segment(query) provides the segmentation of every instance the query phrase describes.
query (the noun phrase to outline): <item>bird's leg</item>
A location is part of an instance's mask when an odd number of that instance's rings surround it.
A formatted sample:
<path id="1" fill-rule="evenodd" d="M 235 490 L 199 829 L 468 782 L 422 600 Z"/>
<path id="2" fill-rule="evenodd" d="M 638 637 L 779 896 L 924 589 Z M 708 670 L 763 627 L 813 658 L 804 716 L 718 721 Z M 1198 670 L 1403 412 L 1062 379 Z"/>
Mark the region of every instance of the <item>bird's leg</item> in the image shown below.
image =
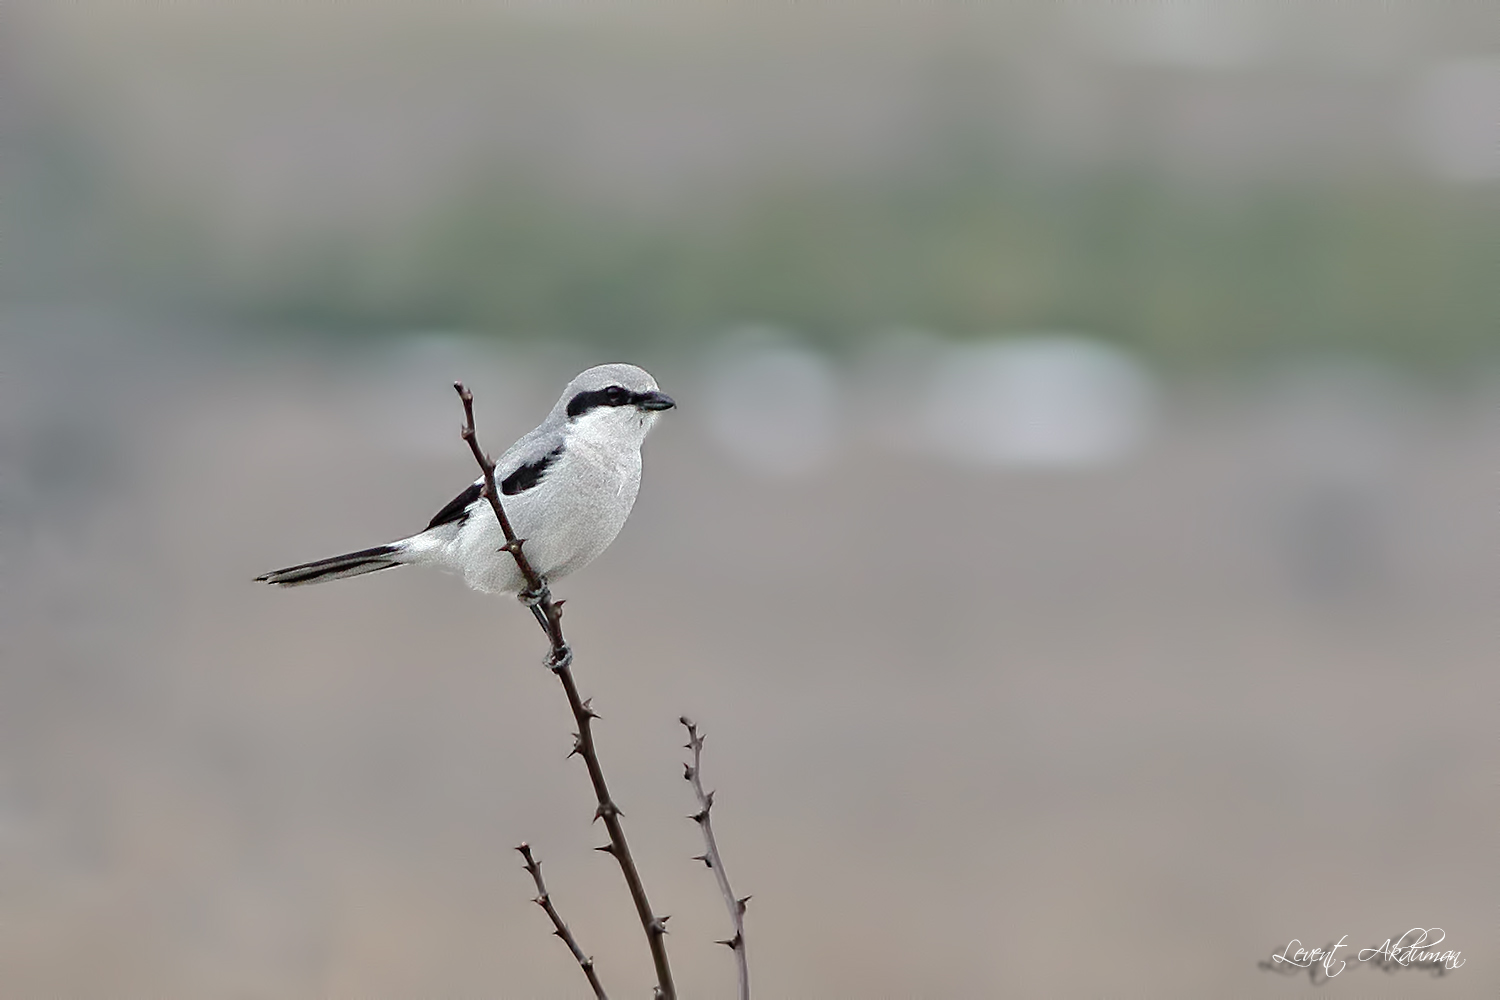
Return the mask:
<path id="1" fill-rule="evenodd" d="M 530 609 L 543 631 L 550 636 L 550 628 L 546 613 L 543 609 L 543 604 L 550 601 L 550 591 L 545 580 L 542 580 L 540 588 L 534 590 L 524 589 L 517 593 L 518 599 Z"/>
<path id="2" fill-rule="evenodd" d="M 562 641 L 560 630 L 555 636 L 546 609 L 549 607 L 553 609 L 552 613 L 560 615 L 561 601 L 552 603 L 550 589 L 545 579 L 542 579 L 540 588 L 521 590 L 516 597 L 529 608 L 553 646 L 548 658 L 547 664 L 553 671 L 564 671 L 571 665 L 572 655 L 570 647 Z"/>

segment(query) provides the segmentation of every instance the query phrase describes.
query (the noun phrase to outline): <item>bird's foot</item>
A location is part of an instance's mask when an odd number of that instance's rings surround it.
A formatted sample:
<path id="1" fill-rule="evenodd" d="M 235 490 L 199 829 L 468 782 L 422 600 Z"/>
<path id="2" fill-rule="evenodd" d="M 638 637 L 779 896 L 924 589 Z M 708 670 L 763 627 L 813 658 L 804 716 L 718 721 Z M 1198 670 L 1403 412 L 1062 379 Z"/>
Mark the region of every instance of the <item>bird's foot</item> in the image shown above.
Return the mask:
<path id="1" fill-rule="evenodd" d="M 545 602 L 550 601 L 550 589 L 544 580 L 540 587 L 534 590 L 524 589 L 517 593 L 517 598 L 524 604 L 534 609 Z"/>
<path id="2" fill-rule="evenodd" d="M 573 656 L 570 645 L 564 644 L 553 649 L 546 662 L 549 669 L 555 672 L 560 672 L 570 667 Z"/>
<path id="3" fill-rule="evenodd" d="M 517 593 L 517 598 L 529 608 L 544 633 L 551 634 L 551 627 L 545 606 L 551 604 L 550 589 L 544 579 L 540 587 L 534 590 L 524 589 Z"/>

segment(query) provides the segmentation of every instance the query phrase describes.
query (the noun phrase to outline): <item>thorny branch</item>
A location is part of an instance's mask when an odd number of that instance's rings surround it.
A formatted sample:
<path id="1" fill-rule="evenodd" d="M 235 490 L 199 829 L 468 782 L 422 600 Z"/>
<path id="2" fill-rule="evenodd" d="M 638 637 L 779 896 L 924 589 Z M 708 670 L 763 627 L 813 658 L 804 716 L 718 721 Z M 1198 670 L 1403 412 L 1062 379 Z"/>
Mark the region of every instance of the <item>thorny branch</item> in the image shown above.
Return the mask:
<path id="1" fill-rule="evenodd" d="M 563 636 L 561 625 L 561 601 L 553 601 L 546 582 L 532 566 L 523 551 L 524 540 L 517 537 L 501 505 L 495 477 L 495 463 L 479 448 L 473 415 L 473 397 L 461 381 L 453 384 L 464 406 L 465 424 L 461 432 L 483 473 L 484 490 L 507 541 L 501 550 L 511 553 L 527 585 L 518 597 L 529 607 L 549 639 L 550 649 L 547 665 L 561 681 L 578 728 L 572 752 L 583 757 L 598 801 L 595 818 L 604 820 L 610 843 L 598 849 L 617 858 L 647 938 L 657 978 L 656 997 L 660 1000 L 676 1000 L 676 993 L 665 946 L 666 916 L 657 917 L 652 911 L 620 821 L 621 812 L 610 796 L 591 732 L 591 721 L 598 717 L 587 700 L 581 699 L 571 671 L 572 653 Z"/>
<path id="2" fill-rule="evenodd" d="M 592 958 L 584 954 L 567 926 L 552 903 L 541 873 L 541 863 L 533 858 L 528 844 L 523 842 L 516 848 L 525 861 L 524 867 L 534 880 L 538 894 L 533 901 L 542 907 L 554 925 L 554 933 L 563 940 L 578 962 L 598 1000 L 608 1000 L 595 970 Z"/>
<path id="3" fill-rule="evenodd" d="M 679 721 L 687 729 L 689 742 L 685 747 L 692 752 L 692 763 L 684 763 L 684 777 L 691 785 L 699 803 L 699 810 L 689 817 L 697 822 L 704 836 L 705 853 L 696 857 L 713 871 L 735 930 L 731 938 L 718 942 L 731 948 L 737 963 L 739 1000 L 749 1000 L 749 973 L 743 922 L 747 902 L 751 897 L 735 897 L 729 883 L 715 839 L 711 822 L 711 811 L 714 793 L 704 791 L 701 779 L 701 752 L 705 741 L 693 721 L 684 715 Z"/>

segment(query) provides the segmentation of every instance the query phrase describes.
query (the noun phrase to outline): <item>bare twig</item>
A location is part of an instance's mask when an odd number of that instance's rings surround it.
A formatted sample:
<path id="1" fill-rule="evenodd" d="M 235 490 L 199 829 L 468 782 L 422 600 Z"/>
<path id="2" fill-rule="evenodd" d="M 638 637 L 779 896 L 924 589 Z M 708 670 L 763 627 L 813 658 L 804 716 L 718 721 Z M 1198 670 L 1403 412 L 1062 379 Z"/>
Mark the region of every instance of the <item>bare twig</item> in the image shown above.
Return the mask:
<path id="1" fill-rule="evenodd" d="M 687 730 L 689 742 L 686 746 L 692 753 L 692 763 L 684 765 L 684 777 L 691 785 L 699 803 L 699 810 L 690 816 L 699 825 L 705 840 L 705 853 L 696 857 L 713 871 L 730 916 L 735 931 L 729 939 L 718 942 L 731 948 L 737 963 L 739 1000 L 749 1000 L 749 973 L 744 932 L 743 920 L 749 896 L 735 898 L 729 883 L 716 842 L 711 823 L 711 812 L 714 796 L 713 791 L 705 792 L 701 780 L 701 753 L 705 738 L 698 733 L 695 723 L 684 715 L 679 720 Z"/>
<path id="2" fill-rule="evenodd" d="M 591 721 L 599 716 L 579 694 L 571 671 L 572 653 L 563 636 L 561 625 L 561 601 L 553 601 L 545 580 L 532 566 L 523 551 L 524 540 L 517 537 L 501 505 L 494 474 L 495 464 L 478 445 L 473 416 L 473 396 L 460 381 L 453 384 L 464 406 L 465 422 L 462 433 L 483 473 L 484 490 L 507 541 L 501 550 L 512 554 L 527 586 L 518 596 L 527 605 L 548 637 L 550 649 L 547 665 L 561 681 L 578 728 L 572 752 L 583 757 L 598 801 L 594 818 L 604 820 L 610 843 L 598 849 L 617 858 L 648 942 L 657 978 L 656 996 L 662 1000 L 676 1000 L 676 993 L 665 946 L 666 916 L 657 917 L 652 911 L 620 821 L 621 812 L 610 796 L 592 736 Z"/>
<path id="3" fill-rule="evenodd" d="M 554 925 L 554 933 L 562 939 L 578 962 L 598 1000 L 607 1000 L 606 994 L 595 971 L 592 958 L 584 954 L 567 926 L 552 903 L 541 873 L 541 863 L 533 858 L 528 844 L 523 842 L 516 848 L 524 858 L 526 871 L 531 874 L 539 894 L 533 901 L 542 907 Z"/>

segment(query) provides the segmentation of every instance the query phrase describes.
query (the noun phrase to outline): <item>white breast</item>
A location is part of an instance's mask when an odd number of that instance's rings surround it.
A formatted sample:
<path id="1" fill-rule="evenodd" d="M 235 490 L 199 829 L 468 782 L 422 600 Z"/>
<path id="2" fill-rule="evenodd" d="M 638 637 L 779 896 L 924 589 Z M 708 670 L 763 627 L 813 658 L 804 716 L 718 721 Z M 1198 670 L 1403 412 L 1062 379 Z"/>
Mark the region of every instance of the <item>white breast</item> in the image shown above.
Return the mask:
<path id="1" fill-rule="evenodd" d="M 501 501 L 517 535 L 526 540 L 524 550 L 535 569 L 551 582 L 585 566 L 605 550 L 622 529 L 638 494 L 641 474 L 640 448 L 607 447 L 586 439 L 572 441 L 536 487 Z M 485 592 L 516 593 L 524 583 L 510 554 L 498 551 L 505 540 L 497 522 L 488 510 L 482 507 L 469 517 L 445 548 L 440 561 L 461 572 L 470 586 Z"/>

